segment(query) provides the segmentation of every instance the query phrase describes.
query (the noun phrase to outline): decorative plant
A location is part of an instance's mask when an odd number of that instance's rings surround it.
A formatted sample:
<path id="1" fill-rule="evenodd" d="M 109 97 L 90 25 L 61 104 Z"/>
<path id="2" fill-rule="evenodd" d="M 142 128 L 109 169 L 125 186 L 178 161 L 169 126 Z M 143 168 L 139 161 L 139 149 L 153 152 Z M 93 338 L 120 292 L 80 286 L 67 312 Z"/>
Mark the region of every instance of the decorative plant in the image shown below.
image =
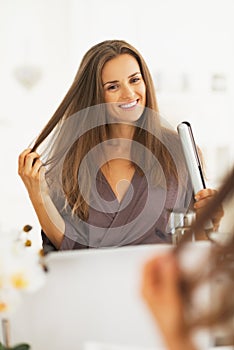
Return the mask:
<path id="1" fill-rule="evenodd" d="M 45 280 L 45 268 L 42 262 L 42 254 L 36 250 L 32 248 L 31 240 L 29 238 L 29 232 L 33 228 L 29 225 L 25 225 L 22 231 L 7 234 L 0 233 L 0 318 L 2 319 L 3 341 L 4 344 L 0 343 L 0 350 L 12 349 L 17 350 L 26 350 L 31 348 L 28 344 L 19 344 L 13 347 L 10 346 L 10 334 L 8 317 L 17 307 L 21 300 L 22 294 L 26 292 L 34 292 L 44 284 Z"/>

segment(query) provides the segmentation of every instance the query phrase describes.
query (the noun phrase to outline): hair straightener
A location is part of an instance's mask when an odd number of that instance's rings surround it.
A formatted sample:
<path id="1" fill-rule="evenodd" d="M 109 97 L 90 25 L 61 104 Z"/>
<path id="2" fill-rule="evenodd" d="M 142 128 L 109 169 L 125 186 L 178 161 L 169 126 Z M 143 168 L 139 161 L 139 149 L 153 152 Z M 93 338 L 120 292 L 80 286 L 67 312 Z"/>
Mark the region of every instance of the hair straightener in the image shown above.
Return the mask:
<path id="1" fill-rule="evenodd" d="M 182 146 L 183 151 L 185 158 L 186 163 L 191 180 L 193 188 L 195 194 L 202 189 L 206 188 L 204 177 L 202 170 L 201 164 L 198 153 L 191 126 L 189 122 L 185 121 L 181 123 L 177 126 L 177 128 L 178 132 Z"/>
<path id="2" fill-rule="evenodd" d="M 186 162 L 187 167 L 192 184 L 194 193 L 195 194 L 201 190 L 206 188 L 204 177 L 201 164 L 198 153 L 197 148 L 195 141 L 190 123 L 186 121 L 180 123 L 177 127 L 178 132 Z M 204 228 L 209 229 L 213 227 L 212 221 L 209 221 Z"/>

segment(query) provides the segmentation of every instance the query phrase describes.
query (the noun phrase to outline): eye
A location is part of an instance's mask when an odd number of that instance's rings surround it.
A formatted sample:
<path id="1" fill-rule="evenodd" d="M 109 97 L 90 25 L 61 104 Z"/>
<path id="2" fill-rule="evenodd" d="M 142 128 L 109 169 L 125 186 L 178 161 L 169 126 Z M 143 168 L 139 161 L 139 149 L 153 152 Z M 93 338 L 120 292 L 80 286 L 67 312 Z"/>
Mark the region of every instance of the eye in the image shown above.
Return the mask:
<path id="1" fill-rule="evenodd" d="M 108 91 L 114 91 L 118 89 L 118 85 L 116 84 L 114 85 L 109 85 L 107 88 Z"/>
<path id="2" fill-rule="evenodd" d="M 142 79 L 139 77 L 134 77 L 132 78 L 131 78 L 130 82 L 133 83 L 137 83 Z"/>

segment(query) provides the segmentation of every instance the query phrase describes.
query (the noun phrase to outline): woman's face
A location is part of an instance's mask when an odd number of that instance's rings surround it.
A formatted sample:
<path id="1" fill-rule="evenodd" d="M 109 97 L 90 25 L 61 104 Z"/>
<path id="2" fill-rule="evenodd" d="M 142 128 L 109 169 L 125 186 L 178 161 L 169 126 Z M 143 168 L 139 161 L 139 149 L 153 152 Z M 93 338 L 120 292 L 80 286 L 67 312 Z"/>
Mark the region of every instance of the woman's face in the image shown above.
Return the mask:
<path id="1" fill-rule="evenodd" d="M 139 119 L 143 112 L 146 102 L 146 87 L 137 60 L 129 54 L 122 54 L 112 59 L 105 64 L 102 71 L 102 79 L 105 103 L 108 103 L 108 111 L 112 117 L 121 121 L 133 122 Z"/>

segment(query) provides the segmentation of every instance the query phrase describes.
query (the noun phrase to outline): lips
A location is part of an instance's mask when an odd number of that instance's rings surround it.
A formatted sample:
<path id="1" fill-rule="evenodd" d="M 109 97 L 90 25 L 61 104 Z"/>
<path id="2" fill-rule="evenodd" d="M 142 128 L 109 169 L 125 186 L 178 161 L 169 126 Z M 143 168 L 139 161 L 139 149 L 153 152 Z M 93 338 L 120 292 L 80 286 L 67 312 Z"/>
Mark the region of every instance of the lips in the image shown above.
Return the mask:
<path id="1" fill-rule="evenodd" d="M 120 108 L 125 109 L 125 110 L 130 109 L 136 106 L 138 102 L 138 100 L 134 100 L 134 101 L 127 103 L 119 105 Z"/>

